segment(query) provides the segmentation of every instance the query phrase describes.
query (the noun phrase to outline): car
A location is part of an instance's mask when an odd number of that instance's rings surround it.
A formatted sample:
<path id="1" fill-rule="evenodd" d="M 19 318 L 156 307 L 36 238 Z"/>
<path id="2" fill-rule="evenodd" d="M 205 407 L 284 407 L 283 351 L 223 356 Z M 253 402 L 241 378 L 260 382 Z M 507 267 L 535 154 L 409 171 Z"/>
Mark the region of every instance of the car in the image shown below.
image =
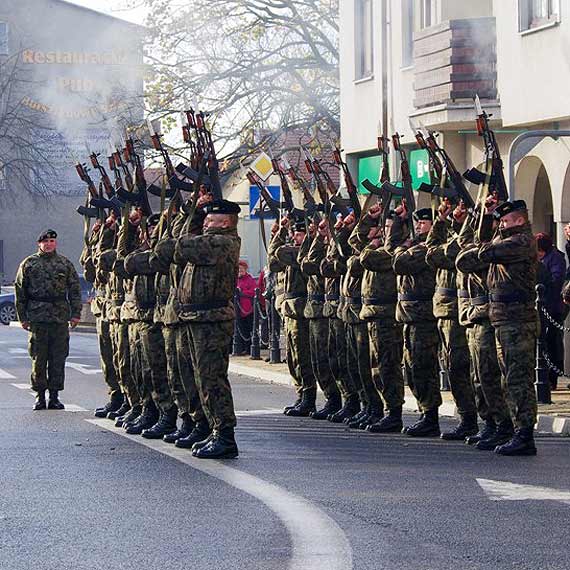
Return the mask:
<path id="1" fill-rule="evenodd" d="M 15 301 L 15 297 L 14 293 L 0 293 L 0 323 L 4 325 L 9 325 L 11 321 L 15 321 L 17 317 L 16 314 Z"/>

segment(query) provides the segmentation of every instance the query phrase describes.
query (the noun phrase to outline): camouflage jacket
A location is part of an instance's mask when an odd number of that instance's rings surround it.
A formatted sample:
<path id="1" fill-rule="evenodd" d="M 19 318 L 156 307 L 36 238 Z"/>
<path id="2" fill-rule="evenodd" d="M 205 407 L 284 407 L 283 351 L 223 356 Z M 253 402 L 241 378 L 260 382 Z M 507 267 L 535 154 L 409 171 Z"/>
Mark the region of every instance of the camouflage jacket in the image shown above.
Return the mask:
<path id="1" fill-rule="evenodd" d="M 456 235 L 452 235 L 452 226 L 448 222 L 437 219 L 434 223 L 426 241 L 427 252 L 425 261 L 436 270 L 436 287 L 433 302 L 434 317 L 458 320 L 458 293 L 457 274 L 455 264 L 455 259 L 460 250 Z"/>
<path id="2" fill-rule="evenodd" d="M 301 247 L 298 259 L 302 272 L 307 278 L 307 300 L 304 312 L 304 316 L 309 319 L 323 318 L 323 311 L 325 299 L 325 280 L 320 271 L 320 264 L 325 255 L 326 247 L 323 240 L 316 237 L 311 239 L 308 234 Z"/>
<path id="3" fill-rule="evenodd" d="M 73 318 L 80 318 L 82 308 L 81 289 L 78 275 L 72 263 L 66 258 L 56 252 L 46 253 L 39 252 L 24 259 L 20 265 L 17 274 L 15 284 L 16 307 L 19 322 L 44 323 L 64 323 Z"/>
<path id="4" fill-rule="evenodd" d="M 330 239 L 325 256 L 320 266 L 320 271 L 325 279 L 325 303 L 323 309 L 323 316 L 331 318 L 338 318 L 338 312 L 340 304 L 340 298 L 341 282 L 347 270 L 347 265 L 346 260 L 339 250 L 339 247 L 334 239 Z M 349 232 L 346 230 L 342 230 L 337 234 L 337 238 L 342 249 L 348 248 L 348 242 Z"/>
<path id="5" fill-rule="evenodd" d="M 285 287 L 285 272 L 286 266 L 277 259 L 276 252 L 280 247 L 286 243 L 287 229 L 281 228 L 278 232 L 273 235 L 269 244 L 267 254 L 269 271 L 275 275 L 275 283 L 276 285 L 274 289 L 275 301 L 275 307 L 278 312 L 282 314 L 282 307 L 284 299 Z"/>
<path id="6" fill-rule="evenodd" d="M 155 275 L 150 268 L 148 260 L 151 251 L 147 248 L 143 247 L 127 255 L 124 260 L 124 268 L 129 277 L 124 281 L 125 295 L 124 301 L 121 308 L 121 320 L 126 322 L 141 321 L 149 322 L 153 320 L 156 303 Z"/>
<path id="7" fill-rule="evenodd" d="M 404 232 L 404 225 L 399 219 L 395 219 L 388 235 L 386 248 L 388 252 L 393 252 L 393 268 L 397 276 L 398 292 L 398 302 L 396 310 L 396 320 L 401 323 L 416 323 L 434 321 L 433 306 L 433 298 L 435 290 L 435 269 L 426 263 L 427 248 L 425 238 L 418 238 L 408 247 L 401 245 Z"/>
<path id="8" fill-rule="evenodd" d="M 536 241 L 533 235 L 530 223 L 525 225 L 501 230 L 491 242 L 483 243 L 479 250 L 479 259 L 490 264 L 488 273 L 487 282 L 490 298 L 489 318 L 492 324 L 497 325 L 516 322 L 537 322 L 537 316 L 535 305 L 535 288 L 537 281 L 538 262 Z"/>
<path id="9" fill-rule="evenodd" d="M 186 235 L 179 238 L 176 244 L 175 257 L 180 261 L 187 261 L 182 275 L 177 292 L 180 305 L 179 317 L 181 321 L 218 322 L 235 319 L 235 309 L 233 301 L 237 279 L 240 248 L 241 242 L 236 229 L 214 229 L 205 231 L 203 235 L 194 236 Z"/>

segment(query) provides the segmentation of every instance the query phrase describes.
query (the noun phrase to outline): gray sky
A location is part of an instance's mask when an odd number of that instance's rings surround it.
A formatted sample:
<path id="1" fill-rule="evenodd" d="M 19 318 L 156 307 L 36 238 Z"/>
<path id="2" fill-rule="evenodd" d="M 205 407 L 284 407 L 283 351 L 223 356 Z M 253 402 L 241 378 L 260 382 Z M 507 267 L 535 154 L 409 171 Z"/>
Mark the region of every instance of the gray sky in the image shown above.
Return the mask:
<path id="1" fill-rule="evenodd" d="M 66 0 L 72 3 L 80 5 L 127 20 L 140 24 L 144 24 L 145 10 L 141 8 L 131 9 L 125 9 L 125 7 L 128 3 L 128 1 L 122 0 Z"/>

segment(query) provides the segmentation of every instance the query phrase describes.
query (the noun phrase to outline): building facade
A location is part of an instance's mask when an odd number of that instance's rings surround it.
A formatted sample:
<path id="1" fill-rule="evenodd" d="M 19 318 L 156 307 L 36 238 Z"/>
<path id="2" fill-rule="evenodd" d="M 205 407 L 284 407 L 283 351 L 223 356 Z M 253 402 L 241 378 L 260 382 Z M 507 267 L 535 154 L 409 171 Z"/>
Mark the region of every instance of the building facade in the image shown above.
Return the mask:
<path id="1" fill-rule="evenodd" d="M 8 97 L 4 91 L 0 113 L 0 125 L 9 112 L 20 122 L 22 131 L 21 143 L 1 152 L 5 164 L 0 164 L 0 250 L 3 254 L 0 264 L 5 282 L 12 282 L 20 260 L 36 250 L 36 238 L 41 230 L 50 227 L 59 231 L 59 250 L 77 264 L 83 244 L 83 220 L 76 212 L 76 207 L 86 201 L 86 186 L 77 176 L 73 163 L 78 161 L 87 162 L 90 152 L 107 154 L 110 141 L 118 141 L 126 126 L 140 124 L 143 119 L 143 27 L 61 0 L 4 0 L 0 5 L 0 62 L 4 70 L 14 70 L 15 77 Z M 30 170 L 30 175 L 14 168 L 14 156 Z M 21 162 L 23 154 L 30 162 Z"/>
<path id="2" fill-rule="evenodd" d="M 561 248 L 564 242 L 563 225 L 570 220 L 570 139 L 562 136 L 570 126 L 570 106 L 567 101 L 570 84 L 570 61 L 565 48 L 570 40 L 570 0 L 481 0 L 474 2 L 451 0 L 345 0 L 341 5 L 340 21 L 341 139 L 353 174 L 360 179 L 374 171 L 379 162 L 375 139 L 384 127 L 382 117 L 387 117 L 386 133 L 400 132 L 408 150 L 415 149 L 414 129 L 424 127 L 440 132 L 440 143 L 448 150 L 460 171 L 483 162 L 482 142 L 475 132 L 474 94 L 478 94 L 492 121 L 502 153 L 511 196 L 527 200 L 535 230 L 551 232 Z M 535 130 L 561 133 L 557 136 L 533 137 L 513 146 L 517 137 Z M 508 173 L 512 161 L 514 176 Z"/>

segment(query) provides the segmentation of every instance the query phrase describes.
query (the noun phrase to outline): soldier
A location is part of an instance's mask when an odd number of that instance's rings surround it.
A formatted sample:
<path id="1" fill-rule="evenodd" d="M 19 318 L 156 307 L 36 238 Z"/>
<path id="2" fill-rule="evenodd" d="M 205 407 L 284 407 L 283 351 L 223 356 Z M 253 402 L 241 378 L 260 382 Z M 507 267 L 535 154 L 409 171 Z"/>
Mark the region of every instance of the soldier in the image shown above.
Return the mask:
<path id="1" fill-rule="evenodd" d="M 395 210 L 395 217 L 387 239 L 387 251 L 393 252 L 393 267 L 398 279 L 398 302 L 396 310 L 396 320 L 403 324 L 404 348 L 403 357 L 406 379 L 418 403 L 421 414 L 419 421 L 410 426 L 404 428 L 403 432 L 412 437 L 440 436 L 438 409 L 442 402 L 439 384 L 437 355 L 438 349 L 438 335 L 436 321 L 433 312 L 433 300 L 435 289 L 435 271 L 425 260 L 427 251 L 426 240 L 432 225 L 433 218 L 431 209 L 424 208 L 413 213 L 416 237 L 404 241 L 405 221 L 409 217 L 405 202 Z"/>
<path id="2" fill-rule="evenodd" d="M 286 335 L 288 368 L 294 382 L 298 397 L 296 402 L 292 406 L 288 406 L 283 410 L 286 415 L 306 417 L 316 410 L 316 383 L 311 362 L 309 347 L 309 324 L 304 314 L 307 297 L 307 278 L 301 271 L 298 261 L 298 254 L 306 235 L 306 229 L 304 221 L 295 221 L 293 227 L 292 244 L 286 243 L 290 225 L 290 221 L 287 217 L 283 217 L 279 231 L 273 237 L 269 250 L 269 267 L 272 272 L 284 272 L 284 292 L 280 310 L 284 318 Z"/>
<path id="3" fill-rule="evenodd" d="M 535 290 L 538 263 L 537 246 L 528 217 L 528 210 L 524 200 L 517 200 L 496 206 L 496 200 L 492 197 L 488 202 L 488 209 L 499 221 L 499 233 L 490 241 L 490 233 L 481 235 L 482 244 L 479 251 L 479 259 L 489 264 L 487 283 L 489 290 L 489 318 L 495 330 L 496 345 L 502 380 L 515 429 L 514 435 L 510 441 L 495 448 L 495 453 L 503 455 L 533 455 L 537 453 L 532 432 L 537 419 L 537 403 L 534 385 L 535 345 L 539 324 L 535 306 Z"/>
<path id="4" fill-rule="evenodd" d="M 437 212 L 437 217 L 426 240 L 427 249 L 426 262 L 436 270 L 436 287 L 433 302 L 433 311 L 437 321 L 440 338 L 440 352 L 445 369 L 449 375 L 451 390 L 460 419 L 460 423 L 452 429 L 441 434 L 441 438 L 447 440 L 462 440 L 477 433 L 478 429 L 475 396 L 470 374 L 470 361 L 465 330 L 458 320 L 457 273 L 455 266 L 455 260 L 460 249 L 457 240 L 457 235 L 461 228 L 461 224 L 455 220 L 449 221 L 454 208 L 448 200 L 444 199 Z"/>
<path id="5" fill-rule="evenodd" d="M 72 263 L 65 257 L 57 253 L 57 233 L 53 230 L 49 229 L 39 235 L 38 240 L 39 251 L 23 260 L 18 269 L 15 285 L 17 315 L 22 327 L 29 332 L 29 353 L 32 360 L 31 386 L 37 394 L 33 410 L 52 409 L 60 410 L 65 408 L 58 396 L 59 391 L 64 389 L 65 362 L 69 352 L 69 327 L 74 328 L 79 323 L 82 307 L 81 290 L 77 273 Z M 46 407 L 45 391 L 49 389 L 49 402 Z"/>
<path id="6" fill-rule="evenodd" d="M 206 439 L 193 445 L 192 454 L 199 458 L 233 458 L 239 456 L 234 432 L 236 421 L 232 393 L 228 377 L 229 357 L 231 351 L 235 314 L 233 299 L 237 279 L 240 248 L 240 239 L 237 233 L 238 214 L 241 208 L 236 204 L 223 199 L 213 201 L 204 207 L 206 215 L 203 224 L 203 235 L 182 235 L 176 245 L 175 260 L 187 263 L 181 278 L 179 289 L 180 319 L 188 323 L 188 338 L 196 382 L 202 405 L 207 417 L 211 433 Z"/>

